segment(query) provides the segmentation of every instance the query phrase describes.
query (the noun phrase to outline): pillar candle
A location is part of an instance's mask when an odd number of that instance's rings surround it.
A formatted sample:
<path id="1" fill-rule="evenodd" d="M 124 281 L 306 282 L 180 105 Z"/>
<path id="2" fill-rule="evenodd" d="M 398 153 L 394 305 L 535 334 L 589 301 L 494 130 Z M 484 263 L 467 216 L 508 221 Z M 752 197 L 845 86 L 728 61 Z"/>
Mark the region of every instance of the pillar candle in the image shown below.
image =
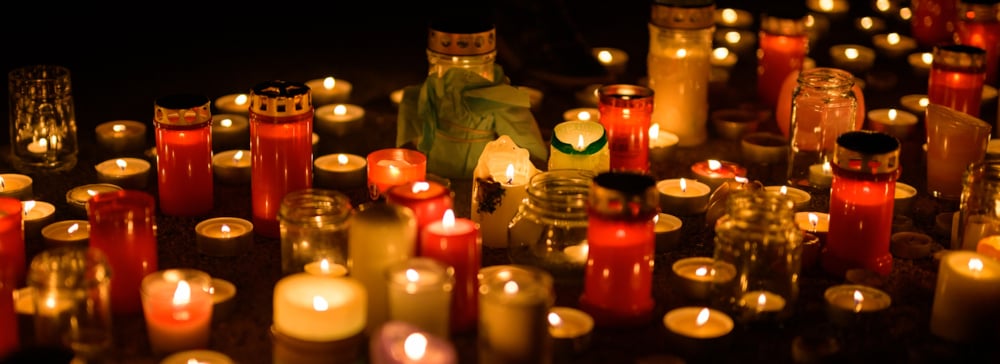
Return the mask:
<path id="1" fill-rule="evenodd" d="M 393 186 L 404 184 L 411 181 L 421 181 L 426 179 L 426 171 L 427 157 L 422 153 L 415 150 L 400 148 L 389 148 L 374 151 L 367 155 L 367 172 L 369 195 L 372 200 L 383 198 L 386 191 Z"/>
<path id="2" fill-rule="evenodd" d="M 552 307 L 547 316 L 547 320 L 549 324 L 549 331 L 550 335 L 553 339 L 553 355 L 564 359 L 573 357 L 573 355 L 585 352 L 589 347 L 591 339 L 591 335 L 594 325 L 593 318 L 585 312 L 574 308 L 561 306 L 563 307 Z"/>
<path id="3" fill-rule="evenodd" d="M 11 197 L 24 200 L 31 199 L 33 194 L 33 190 L 32 188 L 33 182 L 32 178 L 26 175 L 13 173 L 0 174 L 0 197 Z"/>
<path id="4" fill-rule="evenodd" d="M 547 315 L 554 301 L 552 286 L 552 278 L 548 273 L 536 268 L 524 266 L 501 265 L 482 269 L 480 273 L 478 338 L 481 343 L 481 354 L 495 357 L 502 362 L 549 362 L 551 353 L 551 337 L 549 333 Z"/>
<path id="5" fill-rule="evenodd" d="M 454 271 L 455 286 L 452 295 L 450 319 L 451 323 L 450 327 L 452 332 L 463 333 L 471 331 L 475 326 L 478 315 L 478 280 L 477 275 L 481 266 L 481 246 L 482 242 L 479 227 L 472 220 L 465 218 L 455 218 L 454 213 L 448 209 L 440 221 L 429 223 L 423 230 L 420 237 L 420 251 L 422 256 L 435 259 L 452 267 Z"/>
<path id="6" fill-rule="evenodd" d="M 310 188 L 313 181 L 312 170 L 312 127 L 313 111 L 308 87 L 303 84 L 283 81 L 269 81 L 257 85 L 251 90 L 250 105 L 250 148 L 252 161 L 251 168 L 252 221 L 256 231 L 265 237 L 279 237 L 278 210 L 284 196 L 290 192 Z"/>
<path id="7" fill-rule="evenodd" d="M 208 213 L 214 206 L 213 188 L 210 102 L 206 97 L 197 95 L 178 94 L 158 98 L 154 106 L 154 121 L 157 149 L 158 199 L 161 212 L 166 215 L 179 216 L 194 216 Z"/>
<path id="8" fill-rule="evenodd" d="M 149 274 L 142 281 L 142 299 L 144 316 L 151 348 L 154 353 L 161 354 L 208 347 L 211 332 L 210 327 L 213 310 L 213 300 L 210 292 L 211 278 L 207 273 L 192 269 L 170 269 Z"/>
<path id="9" fill-rule="evenodd" d="M 124 188 L 135 189 L 141 190 L 146 188 L 148 181 L 148 176 L 150 169 L 150 163 L 142 159 L 134 158 L 119 158 L 107 160 L 95 165 L 99 182 L 114 184 Z"/>
<path id="10" fill-rule="evenodd" d="M 1000 320 L 1000 311 L 996 310 L 1000 302 L 1000 262 L 978 253 L 969 251 L 950 251 L 942 258 L 939 266 L 930 322 L 930 330 L 932 334 L 952 342 L 967 342 L 971 341 L 994 342 L 998 335 L 997 325 Z"/>
<path id="11" fill-rule="evenodd" d="M 508 248 L 508 243 L 507 229 L 509 224 L 527 196 L 527 184 L 534 171 L 532 167 L 525 165 L 531 163 L 526 159 L 517 161 L 508 159 L 506 165 L 503 158 L 497 158 L 489 164 L 489 175 L 487 179 L 476 178 L 473 182 L 472 205 L 472 220 L 480 225 L 484 246 L 492 248 Z"/>
<path id="12" fill-rule="evenodd" d="M 0 280 L 0 287 L 6 286 L 12 289 L 23 285 L 25 281 L 26 260 L 25 245 L 22 227 L 22 204 L 20 200 L 12 197 L 0 196 Z"/>
<path id="13" fill-rule="evenodd" d="M 140 289 L 142 279 L 148 274 L 158 270 L 155 212 L 154 197 L 144 192 L 132 190 L 122 190 L 97 194 L 88 203 L 88 208 L 90 231 L 90 245 L 104 252 L 114 275 L 111 284 L 111 308 L 114 313 L 123 314 L 136 313 L 141 310 Z"/>
<path id="14" fill-rule="evenodd" d="M 348 268 L 351 276 L 363 285 L 368 293 L 367 332 L 371 333 L 388 319 L 387 292 L 385 280 L 386 268 L 399 262 L 407 260 L 415 255 L 417 224 L 416 215 L 408 208 L 398 205 L 383 203 L 376 203 L 364 206 L 353 216 L 348 234 Z"/>
<path id="15" fill-rule="evenodd" d="M 432 181 L 412 181 L 404 184 L 392 187 L 387 191 L 386 202 L 403 206 L 412 210 L 416 218 L 418 230 L 417 234 L 418 240 L 423 228 L 430 223 L 441 220 L 446 211 L 453 208 L 453 192 L 440 183 Z M 418 243 L 416 253 L 420 255 L 420 245 Z"/>
<path id="16" fill-rule="evenodd" d="M 454 276 L 450 266 L 432 258 L 422 257 L 414 257 L 392 265 L 386 269 L 388 292 L 387 300 L 389 320 L 407 322 L 431 334 L 441 337 L 449 337 L 450 314 L 451 310 L 450 306 L 454 284 Z"/>
<path id="17" fill-rule="evenodd" d="M 998 61 L 1000 61 L 1000 21 L 998 21 L 998 13 L 1000 9 L 996 2 L 989 1 L 985 2 L 969 0 L 958 1 L 958 16 L 955 26 L 954 38 L 956 43 L 969 45 L 981 48 L 986 51 L 986 85 L 995 85 L 997 81 L 998 69 Z"/>
<path id="18" fill-rule="evenodd" d="M 89 222 L 86 220 L 64 220 L 49 224 L 42 228 L 41 233 L 44 241 L 47 247 L 55 247 L 65 245 L 74 245 L 85 246 L 89 245 Z"/>
<path id="19" fill-rule="evenodd" d="M 146 143 L 146 125 L 138 121 L 128 120 L 116 120 L 99 124 L 95 129 L 95 133 L 98 146 L 102 149 L 116 154 L 133 153 L 138 153 L 145 149 Z"/>
<path id="20" fill-rule="evenodd" d="M 420 329 L 413 325 L 400 321 L 389 321 L 379 329 L 377 334 L 372 336 L 369 347 L 372 364 L 457 364 L 457 356 L 454 345 L 445 337 L 438 336 Z"/>
<path id="21" fill-rule="evenodd" d="M 565 169 L 580 169 L 601 172 L 609 170 L 610 166 L 610 157 L 605 129 L 599 122 L 575 120 L 562 122 L 554 127 L 550 147 L 550 154 L 548 162 L 548 170 Z"/>
<path id="22" fill-rule="evenodd" d="M 212 116 L 212 139 L 213 151 L 220 151 L 236 149 L 246 149 L 249 145 L 249 121 L 246 115 L 232 114 L 217 114 Z"/>
<path id="23" fill-rule="evenodd" d="M 653 90 L 641 86 L 620 84 L 601 87 L 598 92 L 600 115 L 600 121 L 604 126 L 607 132 L 610 157 L 610 170 L 614 171 L 618 170 L 638 172 L 649 172 L 649 147 L 648 132 L 651 122 L 651 114 L 653 110 Z"/>
<path id="24" fill-rule="evenodd" d="M 295 339 L 311 342 L 327 342 L 347 339 L 361 333 L 365 329 L 368 306 L 368 294 L 365 288 L 357 279 L 345 277 L 338 278 L 318 276 L 306 273 L 296 273 L 280 279 L 275 286 L 273 296 L 273 320 L 274 330 Z"/>

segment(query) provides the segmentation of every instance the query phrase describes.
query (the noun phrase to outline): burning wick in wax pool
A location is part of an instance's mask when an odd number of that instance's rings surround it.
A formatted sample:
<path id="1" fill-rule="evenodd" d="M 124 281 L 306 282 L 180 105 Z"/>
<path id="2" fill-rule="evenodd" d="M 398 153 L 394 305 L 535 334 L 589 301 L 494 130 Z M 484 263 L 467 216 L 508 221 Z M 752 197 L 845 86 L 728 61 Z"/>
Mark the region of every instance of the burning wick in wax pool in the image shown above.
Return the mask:
<path id="1" fill-rule="evenodd" d="M 242 158 L 243 156 L 243 151 L 241 150 L 234 153 L 233 160 L 234 164 L 238 163 Z"/>
<path id="2" fill-rule="evenodd" d="M 809 213 L 808 216 L 808 220 L 809 222 L 812 226 L 812 232 L 816 232 L 819 219 L 817 215 L 814 213 Z"/>
<path id="3" fill-rule="evenodd" d="M 414 194 L 422 192 L 427 191 L 431 188 L 430 187 L 429 183 L 425 182 L 415 182 L 412 186 L 411 190 Z"/>
<path id="4" fill-rule="evenodd" d="M 514 174 L 514 168 L 513 164 L 508 164 L 505 174 L 507 179 L 507 184 L 509 185 L 513 183 Z"/>
<path id="5" fill-rule="evenodd" d="M 314 296 L 313 303 L 313 307 L 315 311 L 323 312 L 327 310 L 329 308 L 328 306 L 328 302 L 323 298 L 319 296 Z"/>
<path id="6" fill-rule="evenodd" d="M 408 335 L 404 342 L 404 352 L 408 359 L 416 361 L 422 359 L 426 352 L 428 341 L 426 337 L 418 332 Z"/>
<path id="7" fill-rule="evenodd" d="M 715 171 L 719 170 L 722 166 L 721 162 L 720 162 L 716 160 L 708 160 L 708 164 L 709 168 L 711 171 Z"/>
<path id="8" fill-rule="evenodd" d="M 861 311 L 864 298 L 862 294 L 859 290 L 855 290 L 853 294 L 854 302 L 854 310 L 855 312 L 859 312 Z"/>
<path id="9" fill-rule="evenodd" d="M 578 151 L 583 151 L 585 146 L 584 138 L 582 134 L 579 134 L 578 137 L 578 141 L 575 149 Z"/>
<path id="10" fill-rule="evenodd" d="M 23 212 L 24 216 L 28 216 L 29 212 L 35 207 L 36 203 L 34 200 L 29 200 L 31 201 L 26 201 L 24 204 L 24 210 Z"/>

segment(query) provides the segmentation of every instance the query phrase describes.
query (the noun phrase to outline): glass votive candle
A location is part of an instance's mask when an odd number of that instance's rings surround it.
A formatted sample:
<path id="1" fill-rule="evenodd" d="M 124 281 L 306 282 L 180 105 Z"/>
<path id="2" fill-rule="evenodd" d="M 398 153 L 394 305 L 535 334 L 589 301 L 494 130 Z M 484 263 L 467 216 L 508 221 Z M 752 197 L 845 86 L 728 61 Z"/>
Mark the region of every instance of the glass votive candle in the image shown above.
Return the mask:
<path id="1" fill-rule="evenodd" d="M 245 219 L 230 217 L 218 217 L 204 220 L 198 223 L 195 228 L 197 249 L 202 254 L 221 257 L 241 255 L 248 250 L 253 241 L 253 224 Z"/>
<path id="2" fill-rule="evenodd" d="M 130 120 L 116 120 L 99 124 L 95 129 L 95 133 L 98 146 L 103 150 L 116 154 L 138 153 L 145 149 L 146 143 L 146 125 L 138 121 Z"/>
<path id="3" fill-rule="evenodd" d="M 66 200 L 71 210 L 79 215 L 87 216 L 87 202 L 94 196 L 98 194 L 123 190 L 123 188 L 114 184 L 104 183 L 97 183 L 78 186 L 69 190 L 66 195 Z"/>
<path id="4" fill-rule="evenodd" d="M 233 185 L 240 185 L 249 184 L 251 180 L 251 162 L 252 164 L 251 151 L 241 149 L 239 150 L 227 150 L 214 154 L 212 158 L 213 172 L 215 179 L 223 183 Z"/>
<path id="5" fill-rule="evenodd" d="M 390 187 L 403 184 L 407 182 L 425 180 L 427 159 L 424 154 L 416 150 L 400 148 L 389 148 L 375 151 L 367 155 L 367 176 L 369 191 L 369 197 L 373 200 L 379 199 Z"/>
<path id="6" fill-rule="evenodd" d="M 145 189 L 148 183 L 148 177 L 151 166 L 150 162 L 137 158 L 117 158 L 104 161 L 94 166 L 97 173 L 98 181 L 102 183 L 114 184 L 123 188 L 132 189 Z"/>
<path id="7" fill-rule="evenodd" d="M 367 162 L 365 158 L 357 155 L 345 153 L 335 153 L 321 156 L 315 159 L 314 164 L 314 185 L 319 188 L 338 189 L 358 188 L 366 186 L 367 174 Z"/>
<path id="8" fill-rule="evenodd" d="M 315 110 L 314 123 L 317 133 L 328 135 L 342 137 L 361 129 L 363 125 L 365 117 L 365 112 L 364 108 L 358 105 L 337 103 L 320 106 Z"/>
<path id="9" fill-rule="evenodd" d="M 84 246 L 88 245 L 89 239 L 89 222 L 86 220 L 63 220 L 49 224 L 42 228 L 41 233 L 46 246 L 51 248 L 65 245 L 76 246 Z"/>
<path id="10" fill-rule="evenodd" d="M 211 329 L 210 325 L 213 312 L 213 300 L 211 292 L 212 280 L 207 273 L 192 269 L 168 269 L 151 273 L 142 279 L 141 292 L 143 311 L 151 350 L 155 353 L 162 354 L 208 347 Z"/>
<path id="11" fill-rule="evenodd" d="M 33 194 L 33 182 L 32 178 L 24 174 L 10 173 L 0 174 L 0 196 L 16 198 L 22 200 L 28 200 L 32 198 Z"/>

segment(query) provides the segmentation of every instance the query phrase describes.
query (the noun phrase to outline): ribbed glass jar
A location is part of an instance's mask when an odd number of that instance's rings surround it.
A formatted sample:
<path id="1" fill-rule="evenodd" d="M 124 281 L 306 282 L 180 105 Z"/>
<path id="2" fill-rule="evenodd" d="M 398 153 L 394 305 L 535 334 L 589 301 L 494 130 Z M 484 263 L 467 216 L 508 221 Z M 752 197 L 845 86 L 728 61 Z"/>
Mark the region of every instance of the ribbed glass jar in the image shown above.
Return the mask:
<path id="1" fill-rule="evenodd" d="M 282 201 L 278 216 L 280 229 L 282 260 L 282 271 L 284 275 L 303 272 L 306 264 L 325 259 L 331 264 L 347 266 L 348 250 L 348 234 L 349 220 L 353 213 L 353 208 L 350 203 L 350 198 L 338 191 L 319 189 L 305 189 L 289 193 Z"/>

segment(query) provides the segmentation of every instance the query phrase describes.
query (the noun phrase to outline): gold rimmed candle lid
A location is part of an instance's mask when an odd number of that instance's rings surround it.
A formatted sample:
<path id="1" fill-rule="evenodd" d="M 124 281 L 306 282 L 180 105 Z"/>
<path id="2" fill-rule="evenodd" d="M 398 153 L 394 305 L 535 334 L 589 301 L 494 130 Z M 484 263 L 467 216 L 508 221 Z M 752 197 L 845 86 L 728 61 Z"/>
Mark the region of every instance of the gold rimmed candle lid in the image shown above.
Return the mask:
<path id="1" fill-rule="evenodd" d="M 156 100 L 154 106 L 154 120 L 157 124 L 175 126 L 193 126 L 200 125 L 211 122 L 211 101 L 206 97 L 202 95 L 188 94 L 176 94 L 161 97 Z"/>
<path id="2" fill-rule="evenodd" d="M 494 24 L 489 19 L 473 16 L 464 16 L 460 17 L 442 17 L 431 22 L 428 37 L 428 49 L 434 52 L 456 56 L 472 56 L 490 53 L 496 51 L 496 33 Z"/>
<path id="3" fill-rule="evenodd" d="M 868 174 L 883 174 L 895 172 L 898 168 L 898 163 L 900 144 L 897 139 L 885 133 L 861 130 L 844 133 L 837 138 L 833 164 L 843 169 Z"/>
<path id="4" fill-rule="evenodd" d="M 674 29 L 701 29 L 710 27 L 714 25 L 715 2 L 711 0 L 654 0 L 651 11 L 651 23 L 657 26 Z"/>
<path id="5" fill-rule="evenodd" d="M 273 117 L 287 117 L 313 113 L 310 88 L 303 83 L 278 80 L 273 80 L 258 84 L 251 89 L 249 111 L 255 114 Z"/>

